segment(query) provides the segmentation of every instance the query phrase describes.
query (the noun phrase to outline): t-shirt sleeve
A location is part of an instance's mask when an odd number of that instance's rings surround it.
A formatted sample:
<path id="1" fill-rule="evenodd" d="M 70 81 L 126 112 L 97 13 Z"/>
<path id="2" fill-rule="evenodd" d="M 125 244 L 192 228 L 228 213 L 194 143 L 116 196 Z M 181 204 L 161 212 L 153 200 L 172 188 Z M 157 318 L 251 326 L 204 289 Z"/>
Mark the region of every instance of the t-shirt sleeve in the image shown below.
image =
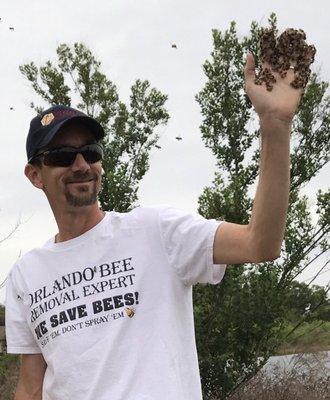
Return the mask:
<path id="1" fill-rule="evenodd" d="M 5 326 L 7 349 L 7 353 L 20 354 L 29 354 L 42 353 L 34 337 L 28 324 L 29 310 L 26 298 L 21 290 L 19 290 L 13 271 L 8 275 L 6 282 L 6 292 L 5 315 Z"/>
<path id="2" fill-rule="evenodd" d="M 167 255 L 170 265 L 174 269 L 185 284 L 190 285 L 198 283 L 206 283 L 217 284 L 222 280 L 226 269 L 226 264 L 213 264 L 213 247 L 216 230 L 223 221 L 218 221 L 214 219 L 206 219 L 198 214 L 191 214 L 176 208 L 169 206 L 161 206 L 159 210 L 159 227 L 165 251 Z"/>

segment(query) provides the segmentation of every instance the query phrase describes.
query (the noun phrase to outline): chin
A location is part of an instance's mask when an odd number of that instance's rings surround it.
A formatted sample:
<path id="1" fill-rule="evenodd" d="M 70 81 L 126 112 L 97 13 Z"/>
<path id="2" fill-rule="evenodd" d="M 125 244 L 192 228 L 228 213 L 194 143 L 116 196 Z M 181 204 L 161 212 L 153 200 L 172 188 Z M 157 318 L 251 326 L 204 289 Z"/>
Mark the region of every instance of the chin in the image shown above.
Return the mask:
<path id="1" fill-rule="evenodd" d="M 93 205 L 97 203 L 98 197 L 98 191 L 97 191 L 95 186 L 94 185 L 93 190 L 83 191 L 79 192 L 81 193 L 73 193 L 69 190 L 68 189 L 65 193 L 66 200 L 68 204 L 74 207 L 80 207 Z"/>

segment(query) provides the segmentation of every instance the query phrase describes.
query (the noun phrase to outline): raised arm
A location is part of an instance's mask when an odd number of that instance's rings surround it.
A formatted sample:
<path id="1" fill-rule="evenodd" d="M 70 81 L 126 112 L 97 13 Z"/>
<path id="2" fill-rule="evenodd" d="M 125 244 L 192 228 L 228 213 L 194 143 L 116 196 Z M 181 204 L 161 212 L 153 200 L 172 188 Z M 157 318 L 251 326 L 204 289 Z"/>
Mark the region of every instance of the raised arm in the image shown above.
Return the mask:
<path id="1" fill-rule="evenodd" d="M 288 204 L 290 184 L 290 141 L 292 121 L 302 94 L 302 89 L 296 89 L 289 85 L 293 78 L 294 73 L 291 68 L 284 79 L 274 72 L 277 80 L 272 91 L 267 91 L 265 86 L 259 86 L 254 83 L 255 75 L 255 65 L 253 55 L 248 53 L 245 68 L 245 89 L 260 119 L 261 137 L 261 156 L 259 180 L 253 204 L 252 215 L 248 225 L 243 225 L 226 222 L 222 223 L 217 230 L 215 237 L 213 256 L 214 263 L 238 264 L 242 263 L 271 261 L 279 257 L 284 234 Z"/>

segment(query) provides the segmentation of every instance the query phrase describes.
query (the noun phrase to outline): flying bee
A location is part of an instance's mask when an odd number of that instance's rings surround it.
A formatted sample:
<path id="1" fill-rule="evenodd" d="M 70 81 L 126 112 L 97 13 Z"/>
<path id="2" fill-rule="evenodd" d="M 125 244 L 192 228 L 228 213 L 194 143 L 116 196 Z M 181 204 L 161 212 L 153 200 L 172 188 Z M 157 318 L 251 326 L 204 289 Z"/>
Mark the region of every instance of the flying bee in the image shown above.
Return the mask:
<path id="1" fill-rule="evenodd" d="M 125 308 L 126 313 L 128 317 L 132 318 L 135 314 L 135 309 L 132 307 L 129 307 Z"/>

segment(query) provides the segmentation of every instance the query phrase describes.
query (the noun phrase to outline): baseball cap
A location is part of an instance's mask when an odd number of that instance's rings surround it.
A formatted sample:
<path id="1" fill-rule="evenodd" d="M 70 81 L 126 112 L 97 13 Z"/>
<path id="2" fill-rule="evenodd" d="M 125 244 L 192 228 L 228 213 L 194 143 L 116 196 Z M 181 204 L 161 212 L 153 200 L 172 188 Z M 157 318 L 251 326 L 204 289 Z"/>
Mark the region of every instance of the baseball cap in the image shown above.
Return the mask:
<path id="1" fill-rule="evenodd" d="M 30 123 L 30 127 L 26 142 L 26 149 L 28 162 L 36 155 L 38 150 L 46 147 L 63 125 L 69 121 L 77 121 L 88 127 L 94 135 L 96 140 L 102 139 L 105 135 L 104 129 L 94 118 L 90 117 L 81 111 L 75 109 L 68 106 L 60 105 L 55 105 L 33 118 Z"/>

